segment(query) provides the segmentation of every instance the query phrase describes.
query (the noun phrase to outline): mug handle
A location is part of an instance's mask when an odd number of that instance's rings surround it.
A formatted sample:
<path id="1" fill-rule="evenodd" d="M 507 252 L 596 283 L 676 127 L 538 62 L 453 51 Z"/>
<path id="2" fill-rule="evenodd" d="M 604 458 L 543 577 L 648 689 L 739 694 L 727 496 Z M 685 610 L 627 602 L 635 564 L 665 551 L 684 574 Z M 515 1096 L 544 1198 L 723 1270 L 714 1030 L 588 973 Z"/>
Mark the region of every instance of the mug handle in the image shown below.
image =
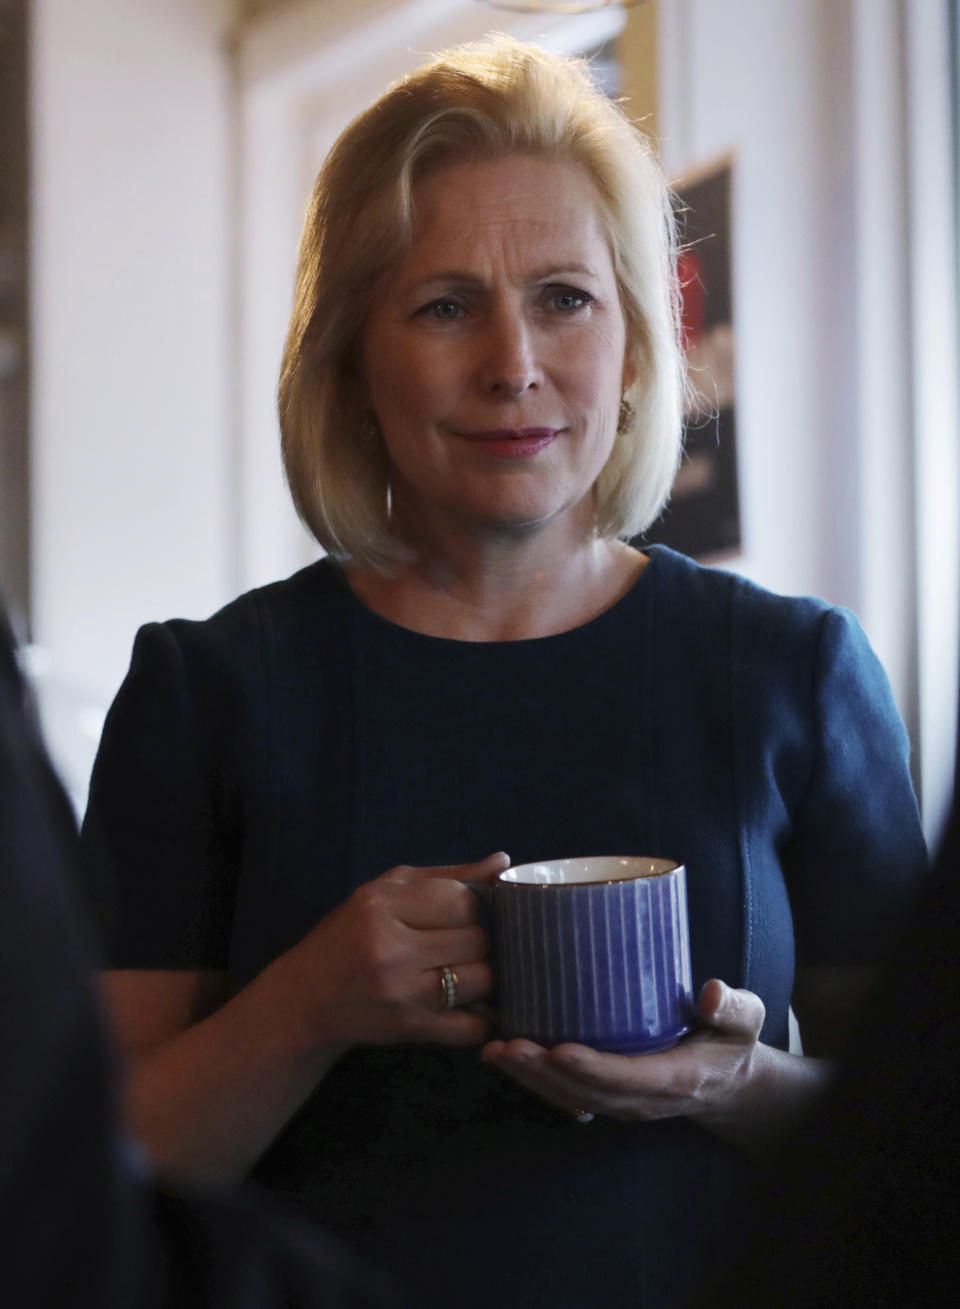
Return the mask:
<path id="1" fill-rule="evenodd" d="M 493 990 L 486 1000 L 474 1003 L 470 1008 L 493 1023 L 497 1030 L 499 1026 L 499 1009 L 497 989 L 497 955 L 495 925 L 494 898 L 495 882 L 463 880 L 461 884 L 474 894 L 478 902 L 478 912 L 479 922 L 486 935 L 488 944 L 487 960 L 491 967 L 494 979 Z"/>

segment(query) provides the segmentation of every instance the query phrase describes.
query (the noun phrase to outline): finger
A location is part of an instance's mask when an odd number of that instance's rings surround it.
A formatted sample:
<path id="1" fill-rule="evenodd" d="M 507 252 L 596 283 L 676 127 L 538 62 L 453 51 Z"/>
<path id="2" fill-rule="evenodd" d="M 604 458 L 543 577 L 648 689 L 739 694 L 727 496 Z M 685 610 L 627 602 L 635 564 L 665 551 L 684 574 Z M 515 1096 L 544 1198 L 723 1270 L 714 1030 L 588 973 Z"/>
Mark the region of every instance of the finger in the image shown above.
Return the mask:
<path id="1" fill-rule="evenodd" d="M 497 1039 L 489 1042 L 483 1053 L 492 1059 L 516 1059 L 522 1061 L 546 1059 L 565 1073 L 581 1079 L 609 1080 L 613 1073 L 624 1073 L 634 1065 L 637 1057 L 604 1052 L 579 1043 L 567 1042 L 548 1048 L 525 1038 L 514 1038 L 510 1040 Z M 655 1056 L 644 1056 L 645 1062 Z"/>
<path id="2" fill-rule="evenodd" d="M 494 1040 L 485 1045 L 481 1053 L 483 1059 L 496 1065 L 507 1075 L 542 1099 L 572 1115 L 587 1110 L 591 1112 L 609 1112 L 613 1106 L 608 1095 L 597 1095 L 594 1089 L 570 1074 L 553 1059 L 553 1052 L 528 1041 L 518 1040 L 507 1042 Z"/>
<path id="3" fill-rule="evenodd" d="M 721 980 L 714 978 L 705 983 L 700 994 L 698 1006 L 701 1018 L 710 1026 L 727 1036 L 752 1040 L 758 1037 L 765 1018 L 765 1007 L 759 996 L 749 990 L 731 988 Z"/>
<path id="4" fill-rule="evenodd" d="M 483 1052 L 484 1059 L 494 1062 L 504 1060 L 515 1059 L 521 1062 L 541 1056 L 545 1051 L 545 1047 L 531 1041 L 519 1037 L 511 1040 L 495 1039 L 487 1043 Z"/>
<path id="5" fill-rule="evenodd" d="M 429 880 L 422 882 L 389 885 L 381 890 L 393 916 L 407 927 L 423 930 L 440 929 L 458 929 L 476 926 L 479 920 L 480 908 L 478 898 L 470 889 L 458 882 L 450 880 Z"/>
<path id="6" fill-rule="evenodd" d="M 481 1053 L 514 1080 L 547 1101 L 574 1114 L 585 1111 L 626 1121 L 650 1120 L 678 1114 L 676 1069 L 662 1064 L 663 1055 L 620 1056 L 569 1043 L 547 1051 L 528 1042 L 490 1042 Z"/>
<path id="7" fill-rule="evenodd" d="M 455 881 L 472 880 L 493 880 L 510 866 L 510 856 L 502 851 L 498 851 L 477 862 L 420 867 L 405 865 L 399 865 L 383 875 L 384 879 L 406 883 L 434 879 L 443 879 Z"/>
<path id="8" fill-rule="evenodd" d="M 568 1094 L 578 1099 L 589 1084 L 589 1080 L 581 1076 L 576 1068 L 569 1067 L 555 1058 L 555 1049 L 548 1049 L 528 1040 L 517 1039 L 506 1042 L 492 1040 L 484 1047 L 483 1058 L 494 1063 L 539 1093 L 554 1096 Z"/>
<path id="9" fill-rule="evenodd" d="M 497 1058 L 502 1062 L 517 1061 L 522 1066 L 538 1070 L 538 1074 L 550 1079 L 551 1083 L 577 1093 L 591 1090 L 604 1094 L 627 1087 L 633 1088 L 639 1080 L 636 1058 L 604 1052 L 576 1043 L 565 1043 L 547 1050 L 528 1041 L 508 1042 Z M 643 1062 L 648 1065 L 649 1056 Z"/>
<path id="10" fill-rule="evenodd" d="M 384 897 L 394 917 L 407 926 L 422 929 L 463 927 L 477 924 L 480 920 L 483 906 L 479 896 L 468 886 L 455 880 L 428 879 L 406 883 L 390 883 L 378 888 L 378 893 Z"/>
<path id="11" fill-rule="evenodd" d="M 412 946 L 419 966 L 428 969 L 438 969 L 444 966 L 459 968 L 461 964 L 479 964 L 487 958 L 488 946 L 486 933 L 478 926 L 450 930 L 440 929 L 418 931 Z"/>
<path id="12" fill-rule="evenodd" d="M 490 1042 L 486 1048 L 494 1062 L 517 1064 L 528 1069 L 538 1068 L 541 1072 L 576 1093 L 592 1092 L 605 1097 L 642 1094 L 659 1097 L 676 1081 L 679 1062 L 686 1057 L 679 1047 L 666 1051 L 634 1056 L 628 1056 L 602 1051 L 577 1043 L 564 1043 L 548 1050 L 529 1041 L 515 1040 L 506 1043 Z"/>
<path id="13" fill-rule="evenodd" d="M 450 966 L 455 975 L 455 1006 L 459 1008 L 467 1007 L 486 998 L 492 989 L 492 974 L 489 966 L 483 963 L 458 963 Z M 424 1007 L 433 1012 L 445 1013 L 452 1012 L 446 1009 L 446 991 L 442 981 L 440 968 L 431 968 L 423 972 L 420 991 Z"/>

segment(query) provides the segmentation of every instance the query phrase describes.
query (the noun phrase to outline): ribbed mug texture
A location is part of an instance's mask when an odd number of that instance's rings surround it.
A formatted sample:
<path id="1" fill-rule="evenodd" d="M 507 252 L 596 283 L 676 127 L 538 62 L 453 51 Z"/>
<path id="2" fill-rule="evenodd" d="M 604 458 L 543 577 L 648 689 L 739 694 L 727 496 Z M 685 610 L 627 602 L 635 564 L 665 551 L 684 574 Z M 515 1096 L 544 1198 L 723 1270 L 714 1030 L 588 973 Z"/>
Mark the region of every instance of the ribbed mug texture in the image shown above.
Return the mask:
<path id="1" fill-rule="evenodd" d="M 500 1033 L 506 1037 L 522 1036 L 548 1046 L 569 1040 L 620 1053 L 650 1052 L 675 1044 L 689 1029 L 693 1005 L 685 874 L 679 865 L 667 873 L 606 883 L 550 885 L 500 884 L 495 899 L 500 977 Z"/>

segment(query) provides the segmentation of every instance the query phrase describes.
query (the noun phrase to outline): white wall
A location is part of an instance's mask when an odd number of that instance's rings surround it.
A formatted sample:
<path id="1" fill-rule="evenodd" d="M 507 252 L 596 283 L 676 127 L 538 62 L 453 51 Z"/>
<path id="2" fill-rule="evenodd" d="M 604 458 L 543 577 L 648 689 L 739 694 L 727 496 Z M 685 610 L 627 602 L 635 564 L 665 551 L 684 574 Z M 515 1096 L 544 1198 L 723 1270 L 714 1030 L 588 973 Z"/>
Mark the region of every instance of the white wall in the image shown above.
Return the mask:
<path id="1" fill-rule="evenodd" d="M 174 615 L 203 616 L 227 598 L 232 590 L 229 434 L 229 84 L 216 5 L 185 0 L 37 0 L 32 6 L 33 334 L 32 538 L 34 639 L 49 651 L 53 676 L 94 700 L 109 700 L 125 670 L 135 629 L 143 620 Z"/>
<path id="2" fill-rule="evenodd" d="M 661 56 L 661 145 L 667 170 L 674 176 L 728 152 L 735 153 L 733 251 L 737 362 L 738 433 L 744 548 L 737 567 L 779 591 L 825 593 L 838 600 L 849 599 L 850 589 L 841 548 L 830 567 L 824 567 L 823 537 L 826 513 L 821 478 L 823 372 L 819 346 L 822 337 L 819 196 L 824 184 L 823 144 L 818 132 L 823 79 L 817 75 L 823 56 L 816 20 L 818 6 L 807 0 L 681 0 L 660 4 Z"/>
<path id="3" fill-rule="evenodd" d="M 935 839 L 950 793 L 956 713 L 960 474 L 957 435 L 956 328 L 956 220 L 952 205 L 947 4 L 937 0 L 661 0 L 660 13 L 660 131 L 667 170 L 677 175 L 732 150 L 735 154 L 733 241 L 738 441 L 744 550 L 734 566 L 777 591 L 818 594 L 855 610 L 885 665 L 916 749 L 915 778 L 922 786 L 927 834 Z"/>

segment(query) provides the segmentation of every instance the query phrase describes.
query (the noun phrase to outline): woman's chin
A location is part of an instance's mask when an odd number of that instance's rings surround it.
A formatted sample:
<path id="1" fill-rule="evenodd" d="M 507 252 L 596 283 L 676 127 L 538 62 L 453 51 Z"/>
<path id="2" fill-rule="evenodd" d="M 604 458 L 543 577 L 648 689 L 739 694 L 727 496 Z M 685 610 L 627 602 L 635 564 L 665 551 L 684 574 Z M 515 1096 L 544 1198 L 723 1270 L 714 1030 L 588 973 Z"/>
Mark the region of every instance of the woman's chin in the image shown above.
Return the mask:
<path id="1" fill-rule="evenodd" d="M 573 503 L 556 497 L 514 496 L 479 502 L 462 501 L 446 507 L 438 516 L 425 511 L 404 515 L 410 529 L 403 534 L 409 539 L 414 538 L 417 546 L 430 548 L 436 540 L 429 524 L 435 522 L 440 536 L 448 538 L 452 534 L 465 542 L 519 544 L 547 533 L 572 546 L 578 540 L 592 538 L 594 517 L 592 502 L 589 496 Z"/>

